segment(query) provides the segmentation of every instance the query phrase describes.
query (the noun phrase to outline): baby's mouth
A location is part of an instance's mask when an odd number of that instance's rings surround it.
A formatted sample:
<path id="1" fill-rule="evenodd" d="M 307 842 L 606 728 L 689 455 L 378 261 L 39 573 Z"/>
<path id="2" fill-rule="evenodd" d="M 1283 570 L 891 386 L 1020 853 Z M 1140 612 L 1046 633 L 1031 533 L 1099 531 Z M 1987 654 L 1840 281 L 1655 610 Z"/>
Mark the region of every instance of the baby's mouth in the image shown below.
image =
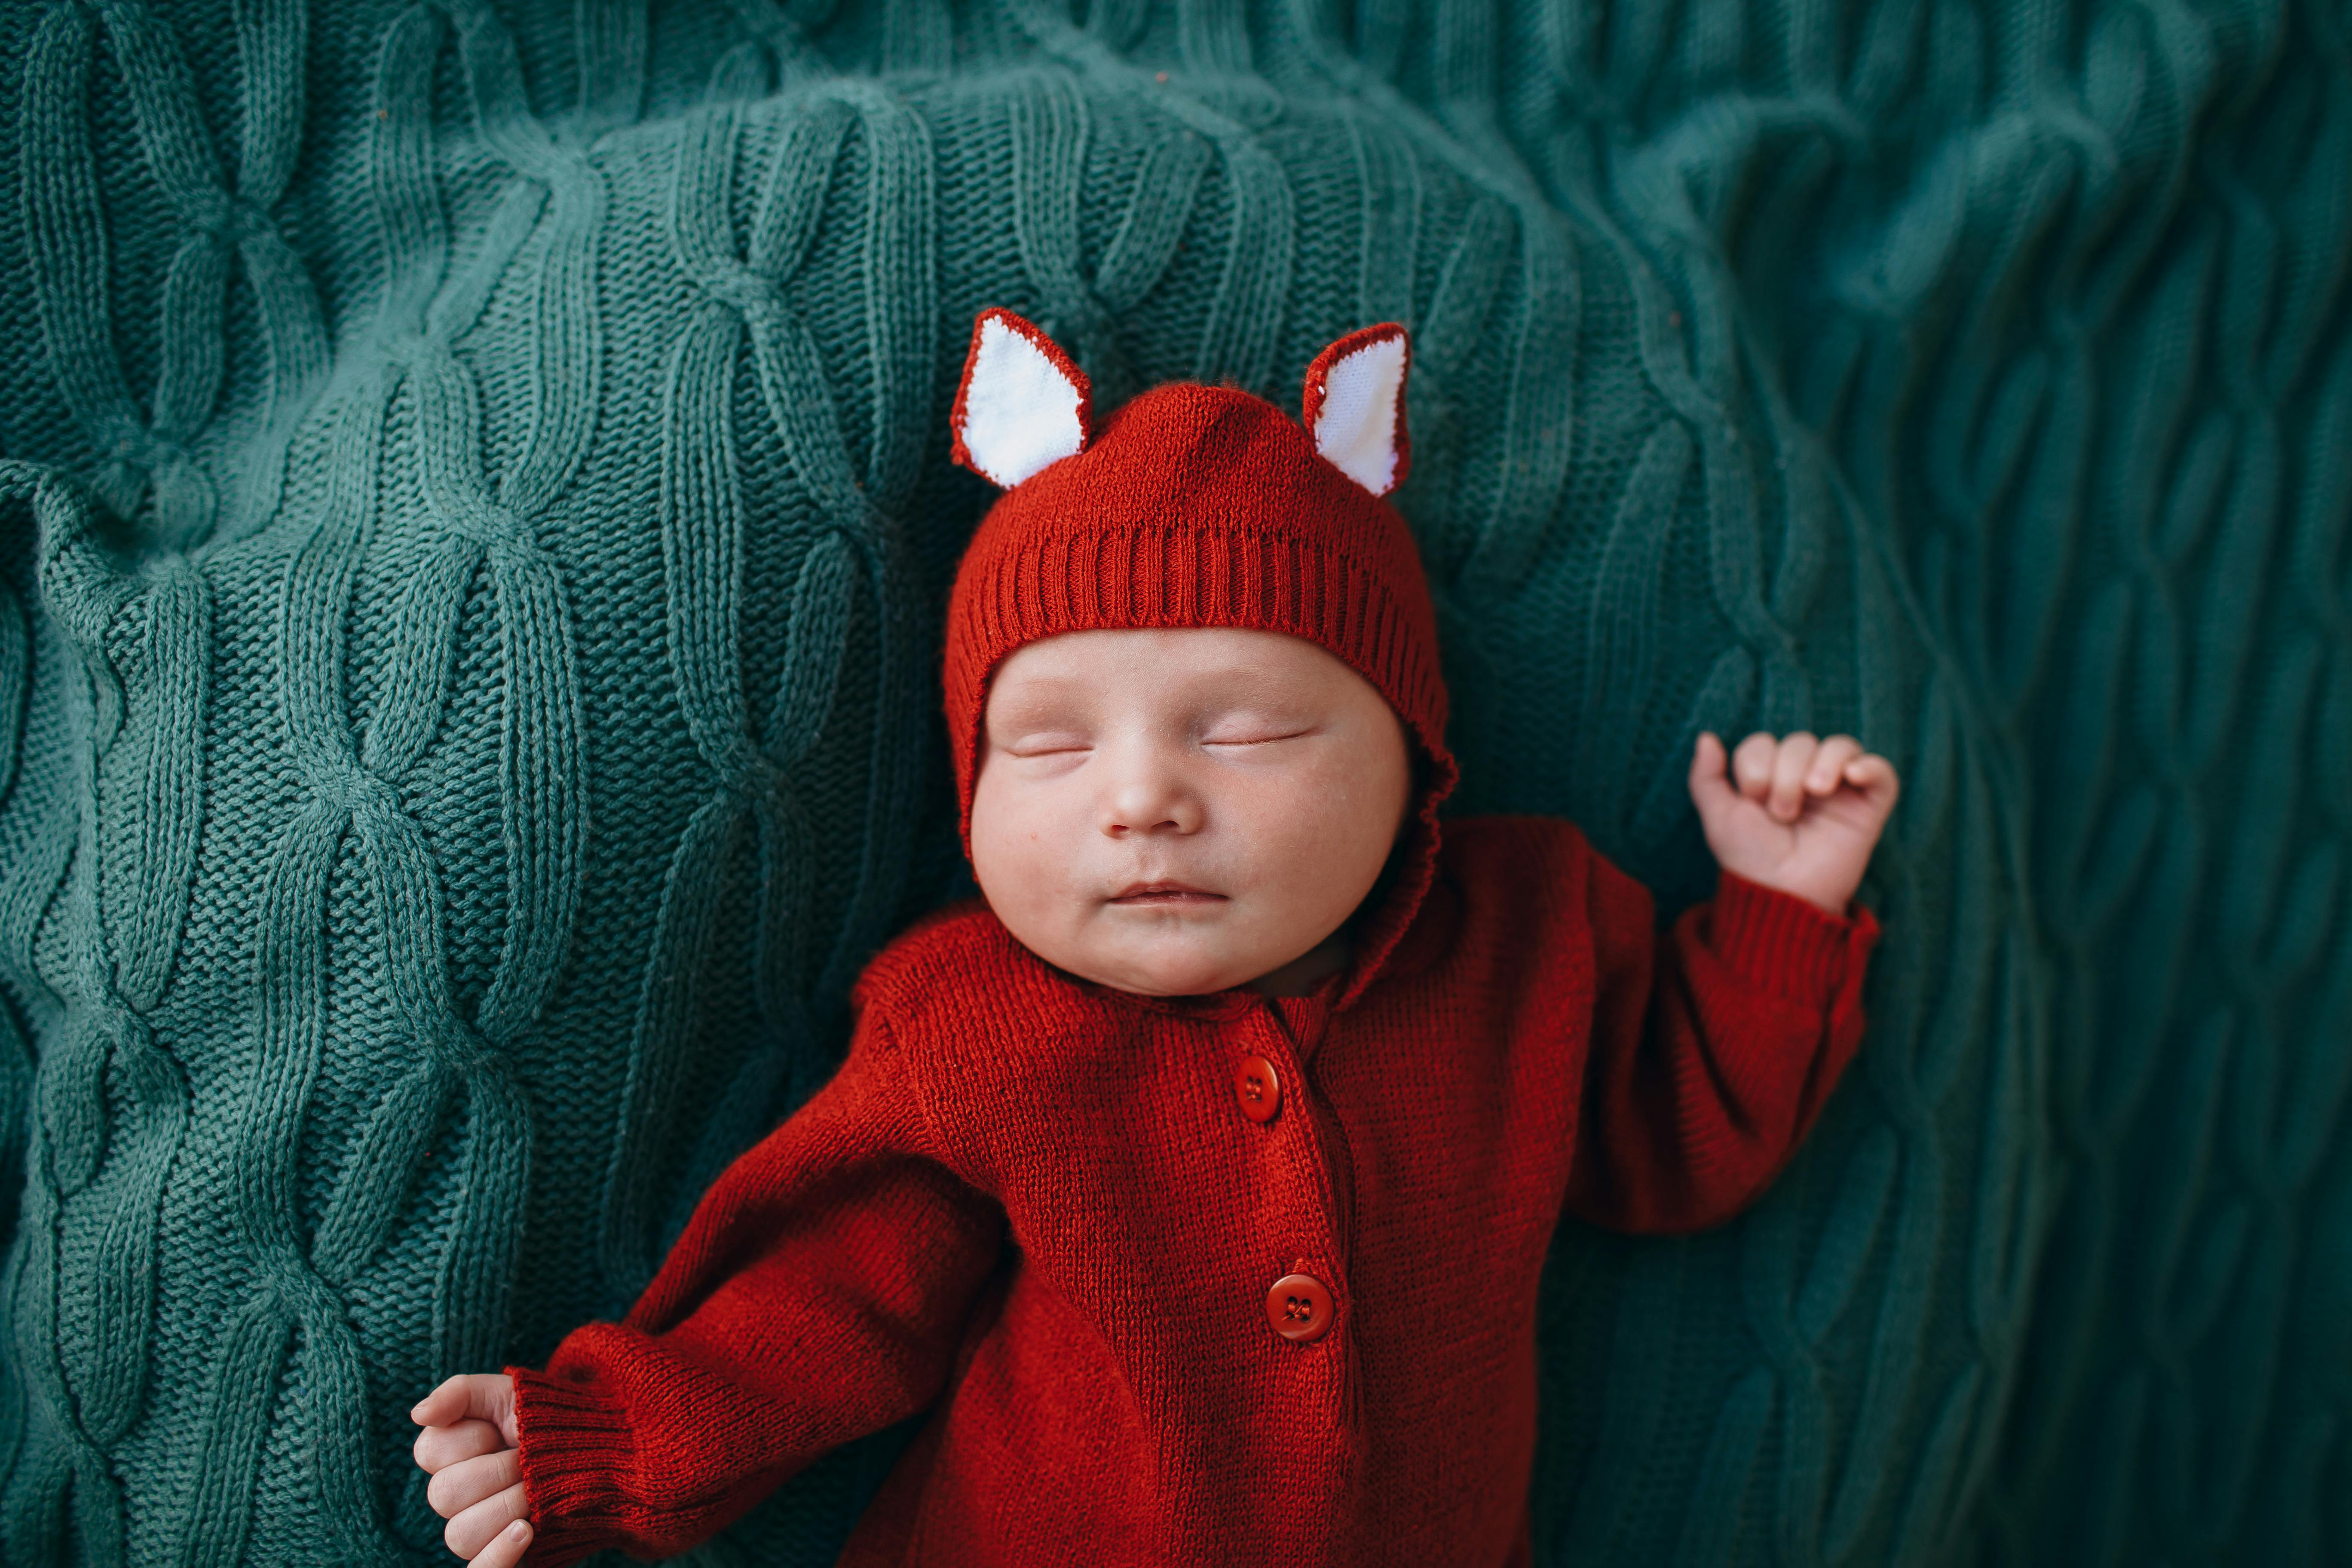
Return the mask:
<path id="1" fill-rule="evenodd" d="M 1120 906 L 1154 906 L 1204 905 L 1227 901 L 1224 896 L 1171 879 L 1131 884 L 1108 900 Z"/>

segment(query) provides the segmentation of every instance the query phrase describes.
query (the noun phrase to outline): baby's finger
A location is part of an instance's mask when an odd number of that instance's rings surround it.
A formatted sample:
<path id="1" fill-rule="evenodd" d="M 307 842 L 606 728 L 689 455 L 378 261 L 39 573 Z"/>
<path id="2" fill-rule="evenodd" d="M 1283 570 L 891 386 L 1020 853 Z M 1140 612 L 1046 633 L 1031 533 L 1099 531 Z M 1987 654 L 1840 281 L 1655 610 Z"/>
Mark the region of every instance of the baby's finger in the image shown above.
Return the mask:
<path id="1" fill-rule="evenodd" d="M 485 1500 L 495 1497 L 520 1480 L 519 1451 L 504 1447 L 499 1451 L 456 1462 L 436 1472 L 427 1485 L 427 1502 L 443 1517 L 455 1520 Z"/>
<path id="2" fill-rule="evenodd" d="M 512 1378 L 503 1374 L 459 1374 L 446 1379 L 411 1409 L 411 1419 L 421 1426 L 450 1426 L 467 1419 L 488 1420 L 512 1444 L 517 1439 Z"/>
<path id="3" fill-rule="evenodd" d="M 450 1426 L 467 1417 L 470 1401 L 468 1389 L 469 1378 L 464 1375 L 456 1375 L 446 1379 L 411 1408 L 411 1420 L 422 1426 Z"/>
<path id="4" fill-rule="evenodd" d="M 1731 755 L 1731 771 L 1740 794 L 1752 801 L 1762 802 L 1770 787 L 1779 744 L 1769 732 L 1758 731 L 1747 736 Z"/>
<path id="5" fill-rule="evenodd" d="M 473 1561 L 473 1568 L 513 1568 L 528 1550 L 532 1538 L 532 1531 L 527 1521 L 518 1521 L 509 1526 L 491 1541 Z"/>
<path id="6" fill-rule="evenodd" d="M 528 1510 L 524 1487 L 519 1482 L 457 1514 L 444 1529 L 444 1542 L 455 1554 L 471 1561 L 502 1536 L 516 1521 L 527 1520 Z"/>
<path id="7" fill-rule="evenodd" d="M 1865 798 L 1883 814 L 1891 810 L 1900 794 L 1899 779 L 1889 759 L 1875 753 L 1868 753 L 1849 763 L 1843 773 L 1845 782 L 1862 792 Z"/>
<path id="8" fill-rule="evenodd" d="M 1852 735 L 1837 734 L 1822 742 L 1805 776 L 1804 787 L 1809 795 L 1825 795 L 1832 794 L 1839 788 L 1846 764 L 1864 753 L 1862 744 Z"/>
<path id="9" fill-rule="evenodd" d="M 1720 739 L 1709 731 L 1697 737 L 1687 781 L 1690 795 L 1703 823 L 1711 826 L 1718 821 L 1725 808 L 1736 805 L 1740 798 L 1727 774 L 1727 756 Z"/>
<path id="10" fill-rule="evenodd" d="M 1815 736 L 1807 731 L 1797 731 L 1782 738 L 1776 756 L 1767 807 L 1771 816 L 1781 822 L 1794 822 L 1803 808 L 1805 798 L 1805 777 L 1820 743 Z"/>
<path id="11" fill-rule="evenodd" d="M 508 1447 L 502 1435 L 488 1421 L 468 1420 L 447 1426 L 424 1427 L 412 1448 L 416 1463 L 428 1472 L 436 1472 L 453 1464 Z"/>

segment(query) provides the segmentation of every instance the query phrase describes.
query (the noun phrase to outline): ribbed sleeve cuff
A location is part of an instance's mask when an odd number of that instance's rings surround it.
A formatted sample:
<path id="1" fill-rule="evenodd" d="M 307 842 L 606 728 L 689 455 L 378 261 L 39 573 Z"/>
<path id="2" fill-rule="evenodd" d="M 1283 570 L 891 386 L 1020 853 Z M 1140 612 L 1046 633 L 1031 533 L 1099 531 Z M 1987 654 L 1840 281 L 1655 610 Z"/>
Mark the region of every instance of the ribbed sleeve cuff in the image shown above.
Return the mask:
<path id="1" fill-rule="evenodd" d="M 1834 995 L 1874 943 L 1879 928 L 1869 910 L 1855 905 L 1846 918 L 1830 915 L 1803 900 L 1722 871 L 1710 913 L 1708 943 L 1735 974 L 1784 999 L 1818 1006 Z"/>
<path id="2" fill-rule="evenodd" d="M 534 1537 L 525 1561 L 536 1568 L 558 1568 L 620 1542 L 611 1521 L 619 1497 L 612 1480 L 630 1466 L 634 1453 L 624 1414 L 601 1390 L 523 1367 L 508 1367 L 507 1373 L 514 1380 L 520 1460 Z"/>

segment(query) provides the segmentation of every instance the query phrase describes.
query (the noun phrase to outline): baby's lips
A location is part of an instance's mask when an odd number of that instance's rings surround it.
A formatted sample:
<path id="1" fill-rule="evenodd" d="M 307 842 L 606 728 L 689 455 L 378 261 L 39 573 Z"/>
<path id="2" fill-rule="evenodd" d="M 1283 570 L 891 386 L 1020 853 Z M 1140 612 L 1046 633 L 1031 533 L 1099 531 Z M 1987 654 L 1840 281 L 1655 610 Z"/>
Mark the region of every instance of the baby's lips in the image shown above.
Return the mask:
<path id="1" fill-rule="evenodd" d="M 1196 885 L 1171 879 L 1129 883 L 1109 896 L 1109 902 L 1139 902 L 1224 900 L 1226 895 Z"/>

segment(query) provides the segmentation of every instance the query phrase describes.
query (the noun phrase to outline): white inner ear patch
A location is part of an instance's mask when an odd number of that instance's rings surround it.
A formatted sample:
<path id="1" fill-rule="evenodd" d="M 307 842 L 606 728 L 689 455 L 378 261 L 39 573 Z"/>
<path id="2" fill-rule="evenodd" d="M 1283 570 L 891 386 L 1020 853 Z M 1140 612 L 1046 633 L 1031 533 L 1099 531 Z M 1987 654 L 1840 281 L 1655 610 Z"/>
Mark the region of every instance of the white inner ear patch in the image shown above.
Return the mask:
<path id="1" fill-rule="evenodd" d="M 1398 399 L 1405 368 L 1406 344 L 1402 336 L 1391 336 L 1369 344 L 1340 358 L 1328 370 L 1313 433 L 1318 453 L 1374 495 L 1385 495 L 1395 484 L 1397 463 L 1395 439 Z"/>
<path id="2" fill-rule="evenodd" d="M 983 321 L 972 371 L 966 391 L 961 438 L 973 466 L 1001 488 L 1012 488 L 1055 461 L 1078 454 L 1085 446 L 1086 435 L 1079 413 L 1081 392 L 1037 346 L 998 318 Z"/>

